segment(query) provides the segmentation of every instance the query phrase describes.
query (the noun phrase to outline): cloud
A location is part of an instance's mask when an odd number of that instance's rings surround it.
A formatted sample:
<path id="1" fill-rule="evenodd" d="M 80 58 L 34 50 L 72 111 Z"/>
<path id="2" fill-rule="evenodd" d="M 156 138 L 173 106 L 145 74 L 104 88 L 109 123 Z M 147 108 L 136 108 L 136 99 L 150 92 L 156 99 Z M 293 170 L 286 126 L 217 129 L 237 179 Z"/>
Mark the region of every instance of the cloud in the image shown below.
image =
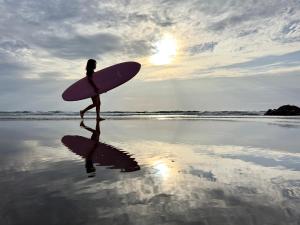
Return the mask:
<path id="1" fill-rule="evenodd" d="M 64 20 L 78 17 L 79 14 L 80 16 L 80 12 L 83 8 L 80 0 L 67 0 L 63 1 L 61 0 L 57 1 L 53 0 L 42 0 L 38 1 L 32 0 L 19 1 L 15 0 L 8 1 L 3 1 L 3 9 L 5 9 L 9 12 L 13 11 L 13 9 L 18 9 L 18 14 L 16 18 L 21 19 L 25 22 L 38 25 L 38 24 L 42 24 L 49 21 L 56 22 Z M 85 6 L 93 5 L 92 1 Z"/>
<path id="2" fill-rule="evenodd" d="M 239 31 L 237 36 L 240 37 L 244 37 L 250 35 L 252 35 L 258 33 L 258 29 L 248 29 L 244 30 L 241 30 L 240 33 Z"/>
<path id="3" fill-rule="evenodd" d="M 162 27 L 166 27 L 171 26 L 177 23 L 168 15 L 168 14 L 166 10 L 161 14 L 155 13 L 154 13 L 152 17 L 151 18 L 151 19 L 155 24 L 160 26 Z"/>
<path id="4" fill-rule="evenodd" d="M 131 55 L 135 57 L 142 56 L 146 56 L 150 54 L 152 49 L 152 46 L 150 41 L 142 40 L 132 40 L 134 41 L 129 41 L 129 42 L 124 44 L 123 48 L 125 53 Z"/>
<path id="5" fill-rule="evenodd" d="M 202 43 L 189 48 L 188 50 L 192 56 L 193 55 L 199 54 L 205 52 L 213 52 L 218 43 L 219 42 L 205 42 L 207 43 Z"/>
<path id="6" fill-rule="evenodd" d="M 270 2 L 258 1 L 240 1 L 235 0 L 231 1 L 214 1 L 210 4 L 202 4 L 201 8 L 203 12 L 208 12 L 214 15 L 219 14 L 214 22 L 207 25 L 208 30 L 221 31 L 227 29 L 231 29 L 236 26 L 240 26 L 244 23 L 249 21 L 256 22 L 266 19 L 275 18 L 282 15 L 291 13 L 291 8 L 299 8 L 299 4 L 293 0 L 286 1 L 278 0 Z M 214 4 L 218 2 L 220 4 L 218 9 L 216 4 Z M 212 11 L 215 10 L 215 12 Z"/>
<path id="7" fill-rule="evenodd" d="M 240 63 L 238 63 L 222 67 L 223 68 L 253 68 L 266 66 L 275 64 L 279 64 L 282 66 L 296 65 L 300 63 L 300 51 L 297 51 L 293 52 L 281 55 L 272 55 L 260 57 L 244 62 Z"/>
<path id="8" fill-rule="evenodd" d="M 28 44 L 21 40 L 2 39 L 1 41 L 0 39 L 0 49 L 10 52 L 16 52 L 28 49 L 30 48 Z"/>
<path id="9" fill-rule="evenodd" d="M 298 31 L 299 29 L 300 24 L 300 20 L 296 20 L 289 22 L 287 25 L 282 28 L 282 32 L 286 34 L 292 34 Z"/>
<path id="10" fill-rule="evenodd" d="M 100 55 L 119 50 L 122 46 L 120 37 L 112 34 L 106 33 L 98 33 L 100 34 L 86 36 L 78 35 L 71 37 L 67 37 L 47 36 L 43 39 L 38 40 L 36 44 L 40 47 L 48 50 L 54 56 L 67 59 L 95 58 L 99 57 Z"/>
<path id="11" fill-rule="evenodd" d="M 65 79 L 65 74 L 61 73 L 57 71 L 54 71 L 50 72 L 44 72 L 39 74 L 39 78 L 40 78 L 46 81 L 47 80 L 61 80 Z"/>
<path id="12" fill-rule="evenodd" d="M 281 35 L 278 35 L 280 36 L 274 38 L 274 40 L 279 41 L 285 43 L 299 42 L 300 40 L 300 20 L 292 20 L 294 21 L 289 21 L 287 24 L 282 27 L 281 31 Z"/>
<path id="13" fill-rule="evenodd" d="M 28 72 L 30 68 L 30 67 L 27 66 L 18 62 L 0 62 L 0 72 L 1 80 L 6 79 L 4 78 L 9 78 L 13 77 L 14 78 L 21 77 L 23 72 Z M 3 84 L 2 81 L 1 83 Z"/>
<path id="14" fill-rule="evenodd" d="M 24 72 L 28 72 L 31 70 L 31 66 L 28 65 L 12 55 L 4 51 L 0 51 L 0 83 L 4 84 L 3 80 L 10 79 L 20 78 Z M 23 48 L 18 45 L 12 44 L 10 43 L 12 42 L 4 42 L 4 44 L 0 43 L 0 50 L 3 49 L 18 51 L 18 50 Z M 4 87 L 2 88 L 5 88 L 5 84 Z"/>

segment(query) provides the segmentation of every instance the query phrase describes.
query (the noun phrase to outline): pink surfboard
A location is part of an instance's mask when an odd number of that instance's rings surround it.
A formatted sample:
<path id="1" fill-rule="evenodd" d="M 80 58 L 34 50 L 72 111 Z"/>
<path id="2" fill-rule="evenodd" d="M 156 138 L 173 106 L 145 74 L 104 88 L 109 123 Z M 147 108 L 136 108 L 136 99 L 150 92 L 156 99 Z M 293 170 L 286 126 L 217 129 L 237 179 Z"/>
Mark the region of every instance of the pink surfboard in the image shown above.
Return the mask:
<path id="1" fill-rule="evenodd" d="M 98 88 L 100 92 L 96 93 L 86 77 L 83 78 L 74 83 L 63 92 L 62 97 L 65 101 L 76 101 L 92 97 L 93 96 L 104 93 L 123 84 L 133 78 L 139 71 L 141 67 L 141 64 L 134 62 L 123 62 L 103 69 L 98 71 L 93 74 L 93 81 Z"/>

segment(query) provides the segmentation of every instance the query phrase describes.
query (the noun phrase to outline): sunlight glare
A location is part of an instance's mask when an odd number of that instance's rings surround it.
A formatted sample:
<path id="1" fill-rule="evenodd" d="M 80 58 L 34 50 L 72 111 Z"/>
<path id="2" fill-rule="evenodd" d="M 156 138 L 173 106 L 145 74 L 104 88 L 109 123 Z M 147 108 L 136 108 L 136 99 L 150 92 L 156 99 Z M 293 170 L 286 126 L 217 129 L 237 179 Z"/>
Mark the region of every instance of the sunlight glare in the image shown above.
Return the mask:
<path id="1" fill-rule="evenodd" d="M 154 167 L 157 172 L 157 174 L 164 178 L 168 177 L 170 173 L 170 169 L 169 168 L 166 164 L 162 162 L 159 162 L 155 164 Z"/>
<path id="2" fill-rule="evenodd" d="M 174 37 L 170 35 L 164 35 L 159 41 L 154 44 L 155 52 L 150 58 L 150 62 L 155 65 L 163 65 L 171 63 L 174 58 L 176 54 L 177 49 L 177 45 L 176 41 Z"/>

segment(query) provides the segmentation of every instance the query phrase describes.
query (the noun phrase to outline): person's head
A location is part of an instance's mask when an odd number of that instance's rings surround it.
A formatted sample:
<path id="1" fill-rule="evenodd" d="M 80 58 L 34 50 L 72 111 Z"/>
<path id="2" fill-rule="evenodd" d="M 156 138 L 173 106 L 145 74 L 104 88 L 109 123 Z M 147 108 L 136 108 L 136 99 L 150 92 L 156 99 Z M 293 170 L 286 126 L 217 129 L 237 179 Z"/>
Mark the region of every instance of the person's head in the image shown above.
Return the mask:
<path id="1" fill-rule="evenodd" d="M 92 59 L 90 59 L 87 61 L 86 70 L 89 71 L 96 69 L 96 60 Z"/>

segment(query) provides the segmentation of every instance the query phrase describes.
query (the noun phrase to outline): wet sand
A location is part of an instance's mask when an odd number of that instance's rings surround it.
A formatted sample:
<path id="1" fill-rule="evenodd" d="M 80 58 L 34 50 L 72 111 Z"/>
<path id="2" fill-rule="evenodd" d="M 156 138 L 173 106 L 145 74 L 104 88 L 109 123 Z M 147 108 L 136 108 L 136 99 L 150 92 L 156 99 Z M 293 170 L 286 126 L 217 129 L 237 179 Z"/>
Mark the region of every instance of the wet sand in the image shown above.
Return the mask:
<path id="1" fill-rule="evenodd" d="M 244 224 L 277 224 L 300 224 L 300 124 L 275 120 L 247 120 L 230 118 L 230 120 L 207 119 L 203 120 L 107 120 L 100 123 L 100 131 L 99 141 L 95 141 L 95 133 L 80 127 L 79 120 L 1 121 L 0 132 L 1 153 L 0 162 L 0 224 L 138 224 Z M 91 147 L 75 149 L 79 142 L 75 142 L 72 150 L 61 143 L 64 136 L 71 136 L 90 145 L 100 142 L 93 151 Z M 85 125 L 95 132 L 96 125 L 93 120 L 87 120 Z M 87 172 L 88 168 L 94 168 L 93 174 Z M 126 170 L 130 166 L 131 172 Z"/>

